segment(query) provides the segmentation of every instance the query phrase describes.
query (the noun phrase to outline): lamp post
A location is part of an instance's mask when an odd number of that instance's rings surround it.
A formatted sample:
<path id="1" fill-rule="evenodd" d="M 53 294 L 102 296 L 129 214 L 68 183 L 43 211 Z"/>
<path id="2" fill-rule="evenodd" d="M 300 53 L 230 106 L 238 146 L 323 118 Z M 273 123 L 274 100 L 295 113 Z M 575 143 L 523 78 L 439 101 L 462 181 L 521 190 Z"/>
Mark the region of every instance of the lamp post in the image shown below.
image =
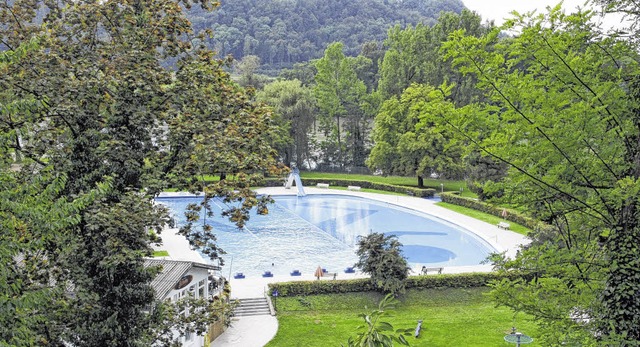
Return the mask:
<path id="1" fill-rule="evenodd" d="M 443 183 L 439 184 L 441 185 L 441 193 L 443 193 L 444 185 Z"/>
<path id="2" fill-rule="evenodd" d="M 275 289 L 272 291 L 272 295 L 274 299 L 274 310 L 277 311 L 277 298 L 279 294 L 277 289 Z"/>

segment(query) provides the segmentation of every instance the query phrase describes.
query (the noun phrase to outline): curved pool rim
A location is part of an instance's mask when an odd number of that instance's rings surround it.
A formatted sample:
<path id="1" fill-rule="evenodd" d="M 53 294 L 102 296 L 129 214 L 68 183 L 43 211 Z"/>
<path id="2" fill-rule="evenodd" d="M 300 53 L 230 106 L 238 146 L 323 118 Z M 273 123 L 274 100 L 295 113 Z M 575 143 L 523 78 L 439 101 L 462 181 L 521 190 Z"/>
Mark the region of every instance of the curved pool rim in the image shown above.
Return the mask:
<path id="1" fill-rule="evenodd" d="M 433 200 L 404 196 L 388 195 L 363 192 L 309 188 L 305 187 L 309 195 L 342 195 L 363 198 L 380 203 L 392 205 L 398 208 L 410 211 L 418 215 L 426 215 L 431 219 L 447 224 L 462 230 L 467 234 L 488 246 L 491 252 L 501 252 L 505 249 L 505 242 L 499 243 L 498 236 L 491 236 L 496 232 L 505 234 L 495 226 L 454 212 L 435 205 Z M 257 188 L 258 193 L 262 195 L 283 196 L 289 196 L 296 195 L 295 189 L 286 191 L 283 187 Z M 500 235 L 500 241 L 506 241 L 506 247 L 516 250 L 522 243 L 523 236 L 519 235 L 514 239 L 508 239 Z M 475 266 L 458 266 L 454 265 L 446 268 L 446 272 L 460 272 L 475 271 L 470 269 Z M 160 194 L 161 198 L 180 197 L 199 197 L 197 195 L 179 192 Z M 486 268 L 488 265 L 478 265 L 474 267 Z M 507 235 L 515 233 L 507 231 Z M 480 271 L 487 271 L 485 268 Z"/>
<path id="2" fill-rule="evenodd" d="M 509 256 L 513 256 L 522 244 L 527 243 L 526 237 L 517 234 L 511 231 L 498 228 L 480 220 L 460 214 L 434 204 L 442 200 L 435 198 L 421 198 L 409 196 L 384 194 L 343 190 L 325 189 L 320 189 L 312 187 L 305 187 L 306 195 L 342 195 L 367 198 L 378 202 L 387 203 L 411 210 L 417 213 L 422 213 L 450 224 L 462 229 L 480 239 L 498 253 L 505 253 Z M 289 189 L 282 187 L 265 187 L 255 189 L 258 195 L 281 196 L 294 196 L 297 194 L 295 188 Z M 515 240 L 507 240 L 507 242 L 498 242 L 498 237 L 492 234 L 488 234 L 478 229 L 485 229 L 490 226 L 493 227 L 494 231 L 511 234 L 515 236 Z M 195 194 L 187 192 L 161 192 L 158 197 L 161 198 L 198 197 L 202 194 Z M 445 213 L 449 216 L 444 216 L 436 211 L 427 211 L 426 208 L 432 208 L 436 208 Z M 407 202 L 418 202 L 418 204 L 407 204 Z M 466 219 L 467 223 L 463 223 Z"/>

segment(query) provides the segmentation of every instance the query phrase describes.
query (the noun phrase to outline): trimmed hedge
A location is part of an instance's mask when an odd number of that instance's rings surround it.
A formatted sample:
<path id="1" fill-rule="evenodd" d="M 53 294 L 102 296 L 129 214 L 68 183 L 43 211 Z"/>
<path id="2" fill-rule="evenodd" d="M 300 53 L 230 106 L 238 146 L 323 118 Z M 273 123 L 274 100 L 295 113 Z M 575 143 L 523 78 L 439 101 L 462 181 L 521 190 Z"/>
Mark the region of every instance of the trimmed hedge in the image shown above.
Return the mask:
<path id="1" fill-rule="evenodd" d="M 304 281 L 286 282 L 272 283 L 268 284 L 270 295 L 274 289 L 278 290 L 279 296 L 288 296 L 311 295 L 321 294 L 340 293 L 358 292 L 365 291 L 375 291 L 375 289 L 371 282 L 368 278 L 361 278 L 363 279 L 339 280 L 322 280 Z"/>
<path id="2" fill-rule="evenodd" d="M 304 186 L 315 186 L 319 183 L 326 183 L 332 186 L 348 187 L 349 186 L 359 186 L 362 188 L 379 190 L 400 193 L 423 198 L 433 197 L 437 190 L 429 188 L 423 189 L 413 187 L 392 185 L 390 184 L 379 183 L 357 180 L 331 179 L 314 179 L 300 178 Z M 264 186 L 272 187 L 281 186 L 285 182 L 281 179 L 275 178 L 264 178 Z"/>
<path id="3" fill-rule="evenodd" d="M 507 210 L 507 214 L 505 218 L 502 215 L 503 208 L 496 206 L 477 200 L 463 197 L 450 193 L 443 193 L 441 196 L 442 201 L 456 205 L 469 208 L 496 216 L 521 225 L 533 230 L 537 230 L 548 227 L 543 223 L 539 221 L 512 210 Z"/>
<path id="4" fill-rule="evenodd" d="M 279 296 L 297 296 L 340 293 L 376 291 L 369 278 L 360 278 L 362 279 L 342 280 L 322 280 L 273 283 L 268 284 L 270 295 L 277 288 Z M 467 288 L 487 286 L 490 282 L 507 278 L 523 277 L 514 273 L 506 275 L 493 272 L 487 273 L 473 273 L 414 276 L 408 278 L 406 282 L 406 289 L 415 288 L 419 289 L 442 288 Z"/>

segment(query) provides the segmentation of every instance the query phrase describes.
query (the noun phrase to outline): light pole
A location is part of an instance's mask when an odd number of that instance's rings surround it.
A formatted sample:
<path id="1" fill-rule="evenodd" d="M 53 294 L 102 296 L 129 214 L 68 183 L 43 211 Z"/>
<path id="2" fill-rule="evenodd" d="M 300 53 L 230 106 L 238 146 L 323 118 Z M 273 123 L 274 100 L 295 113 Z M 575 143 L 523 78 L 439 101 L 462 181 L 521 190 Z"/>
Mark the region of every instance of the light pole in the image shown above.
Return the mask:
<path id="1" fill-rule="evenodd" d="M 439 184 L 441 185 L 441 193 L 443 193 L 444 185 L 443 183 Z"/>
<path id="2" fill-rule="evenodd" d="M 277 311 L 277 298 L 279 294 L 277 289 L 275 289 L 272 291 L 272 295 L 274 299 L 274 311 Z"/>
<path id="3" fill-rule="evenodd" d="M 233 261 L 233 255 L 231 255 L 231 260 L 229 268 L 229 281 L 231 278 L 232 269 Z M 221 272 L 222 274 L 222 271 Z"/>

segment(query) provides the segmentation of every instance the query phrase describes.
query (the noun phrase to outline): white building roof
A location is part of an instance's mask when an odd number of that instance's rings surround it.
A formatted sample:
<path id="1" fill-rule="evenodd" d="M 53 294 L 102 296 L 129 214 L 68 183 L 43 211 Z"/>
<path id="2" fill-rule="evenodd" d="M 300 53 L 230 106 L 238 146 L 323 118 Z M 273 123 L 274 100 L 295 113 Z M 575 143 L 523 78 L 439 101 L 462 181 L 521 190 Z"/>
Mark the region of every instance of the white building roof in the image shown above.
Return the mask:
<path id="1" fill-rule="evenodd" d="M 157 300 L 162 300 L 167 296 L 182 277 L 185 276 L 192 267 L 210 270 L 220 270 L 220 267 L 212 265 L 188 261 L 165 260 L 159 259 L 145 259 L 144 264 L 145 267 L 160 266 L 161 270 L 153 280 L 151 284 L 155 291 Z"/>

